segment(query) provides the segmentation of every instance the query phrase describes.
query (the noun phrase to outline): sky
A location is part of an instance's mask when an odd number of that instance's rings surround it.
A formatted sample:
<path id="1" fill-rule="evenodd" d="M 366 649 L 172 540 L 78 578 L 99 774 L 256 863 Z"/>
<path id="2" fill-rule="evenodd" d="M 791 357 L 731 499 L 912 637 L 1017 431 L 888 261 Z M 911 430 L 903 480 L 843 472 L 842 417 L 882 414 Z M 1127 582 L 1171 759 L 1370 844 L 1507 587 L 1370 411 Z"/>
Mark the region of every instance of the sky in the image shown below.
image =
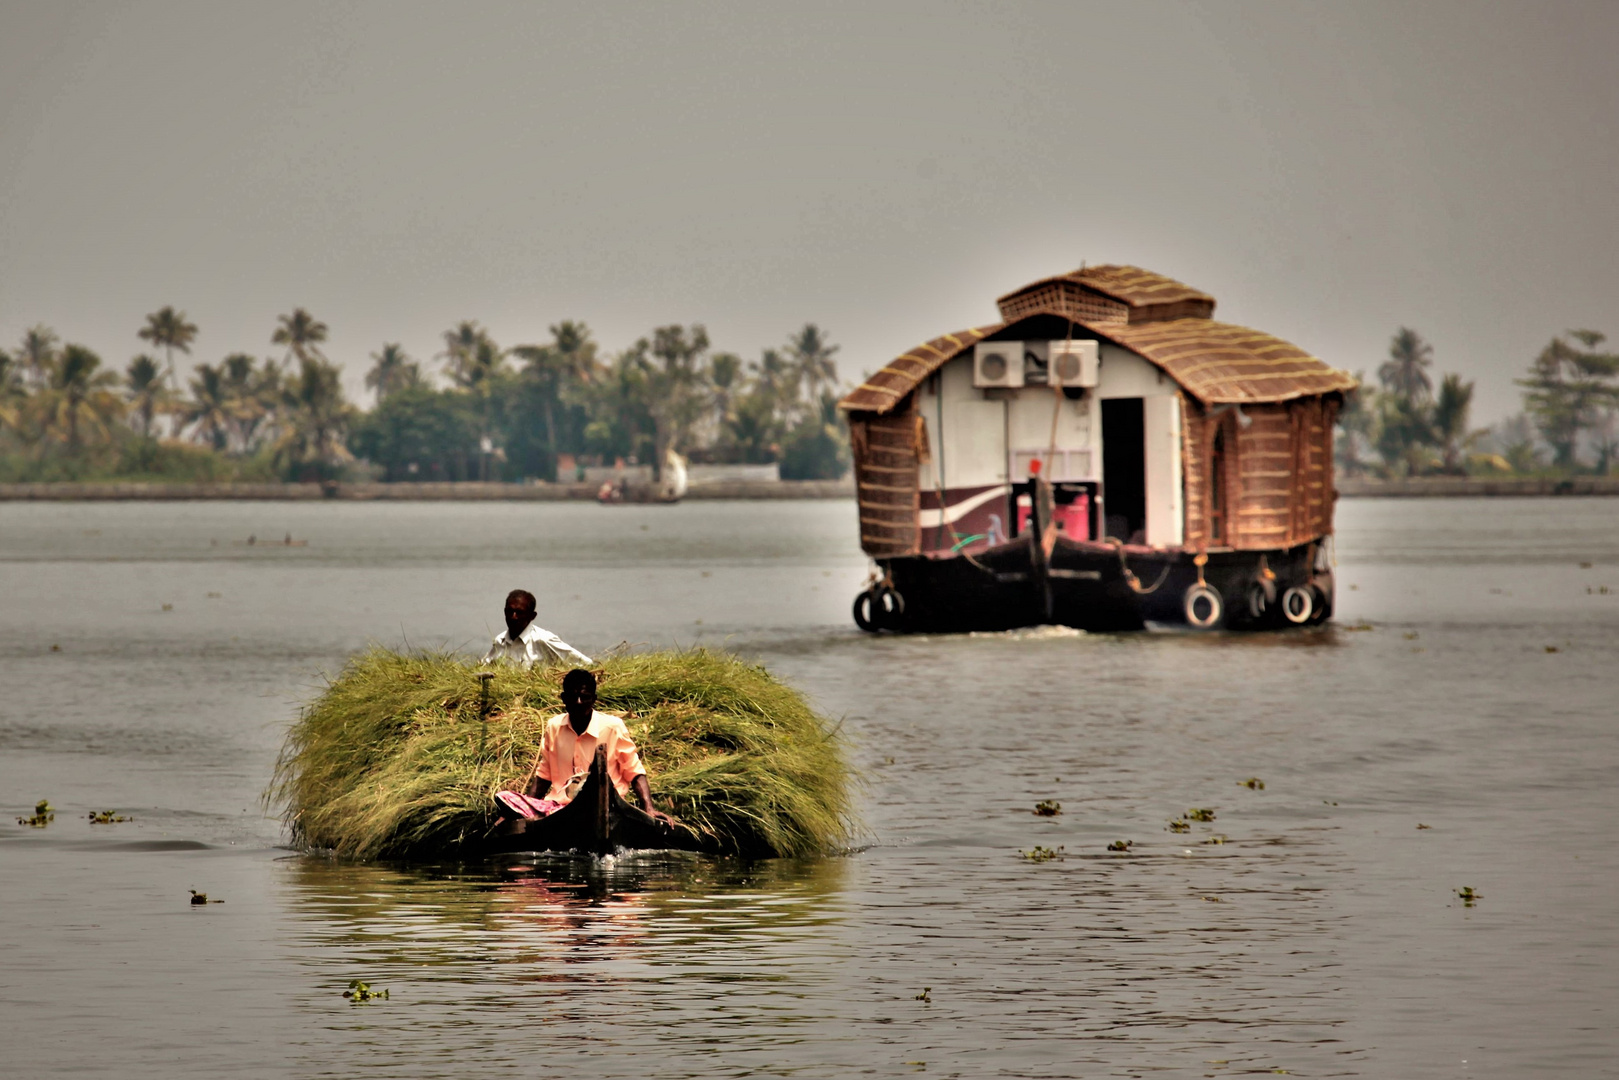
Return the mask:
<path id="1" fill-rule="evenodd" d="M 1514 380 L 1552 335 L 1577 326 L 1619 333 L 1619 5 L 1612 2 L 1299 2 L 831 3 L 89 3 L 0 0 L 0 347 L 42 322 L 121 368 L 145 345 L 135 336 L 147 313 L 172 303 L 200 327 L 191 361 L 213 362 L 236 350 L 269 356 L 276 316 L 303 305 L 331 327 L 327 351 L 358 398 L 370 354 L 391 341 L 434 366 L 445 328 L 475 318 L 504 346 L 545 340 L 558 320 L 584 320 L 610 351 L 671 322 L 706 324 L 716 347 L 751 357 L 813 321 L 841 345 L 840 372 L 850 381 L 936 334 L 996 320 L 995 297 L 1040 277 L 1106 261 L 1145 266 L 1216 295 L 1217 317 L 1270 331 L 1347 370 L 1374 373 L 1398 327 L 1413 326 L 1433 343 L 1437 368 L 1477 380 L 1474 423 L 1489 423 L 1520 407 Z"/>

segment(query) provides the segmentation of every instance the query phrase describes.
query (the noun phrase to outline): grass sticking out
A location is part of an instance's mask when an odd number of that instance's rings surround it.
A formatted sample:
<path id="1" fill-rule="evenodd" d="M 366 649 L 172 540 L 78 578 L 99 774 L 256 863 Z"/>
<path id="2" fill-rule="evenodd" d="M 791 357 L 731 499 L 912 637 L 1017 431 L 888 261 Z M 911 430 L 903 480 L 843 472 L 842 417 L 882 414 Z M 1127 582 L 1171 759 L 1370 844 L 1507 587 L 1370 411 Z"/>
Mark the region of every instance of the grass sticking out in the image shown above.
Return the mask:
<path id="1" fill-rule="evenodd" d="M 1063 858 L 1064 847 L 1053 849 L 1037 845 L 1029 851 L 1019 851 L 1020 858 L 1035 863 L 1041 863 Z"/>
<path id="2" fill-rule="evenodd" d="M 546 719 L 560 711 L 561 669 L 526 672 L 502 667 L 488 684 L 488 726 L 481 721 L 479 669 L 460 657 L 428 654 L 404 655 L 380 649 L 356 656 L 289 731 L 267 798 L 282 806 L 295 843 L 360 858 L 433 856 L 484 836 L 493 820 L 493 793 L 521 785 L 531 769 Z M 810 708 L 803 696 L 758 667 L 725 653 L 698 649 L 617 656 L 598 663 L 598 710 L 623 716 L 646 764 L 656 805 L 739 854 L 797 856 L 826 853 L 846 843 L 854 827 L 850 774 L 837 733 Z"/>

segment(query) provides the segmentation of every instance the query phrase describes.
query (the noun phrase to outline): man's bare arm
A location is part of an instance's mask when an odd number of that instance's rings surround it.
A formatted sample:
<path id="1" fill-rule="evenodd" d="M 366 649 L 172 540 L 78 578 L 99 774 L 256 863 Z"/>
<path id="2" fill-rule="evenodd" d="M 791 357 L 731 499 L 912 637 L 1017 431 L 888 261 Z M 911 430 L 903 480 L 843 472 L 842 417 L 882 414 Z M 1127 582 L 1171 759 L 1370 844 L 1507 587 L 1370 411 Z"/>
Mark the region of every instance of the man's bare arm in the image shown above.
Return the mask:
<path id="1" fill-rule="evenodd" d="M 660 820 L 668 820 L 668 815 L 656 810 L 653 804 L 648 781 L 644 773 L 635 777 L 632 783 L 632 788 L 642 809 L 651 816 Z"/>

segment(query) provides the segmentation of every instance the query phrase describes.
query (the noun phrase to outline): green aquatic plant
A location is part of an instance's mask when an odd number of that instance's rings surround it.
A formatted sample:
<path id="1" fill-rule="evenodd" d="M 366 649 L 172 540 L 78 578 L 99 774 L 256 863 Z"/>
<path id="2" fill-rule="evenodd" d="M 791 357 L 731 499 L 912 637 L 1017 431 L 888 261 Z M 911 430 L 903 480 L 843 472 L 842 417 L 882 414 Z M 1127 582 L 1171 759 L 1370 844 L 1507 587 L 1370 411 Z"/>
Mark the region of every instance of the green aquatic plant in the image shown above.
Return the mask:
<path id="1" fill-rule="evenodd" d="M 1052 849 L 1037 845 L 1029 851 L 1019 851 L 1020 857 L 1030 862 L 1041 863 L 1061 858 L 1064 848 L 1060 846 L 1056 849 Z"/>
<path id="2" fill-rule="evenodd" d="M 43 828 L 54 820 L 55 814 L 54 809 L 49 805 L 48 800 L 40 800 L 36 805 L 34 814 L 26 818 L 18 817 L 18 824 L 38 828 Z"/>
<path id="3" fill-rule="evenodd" d="M 1243 786 L 1251 790 L 1265 790 L 1265 783 L 1262 779 L 1255 777 L 1251 777 L 1243 781 L 1238 781 L 1238 786 Z"/>
<path id="4" fill-rule="evenodd" d="M 105 824 L 126 822 L 132 820 L 130 817 L 118 814 L 113 810 L 98 811 L 89 812 L 88 818 L 91 824 Z"/>
<path id="5" fill-rule="evenodd" d="M 189 904 L 194 905 L 221 904 L 225 901 L 214 899 L 210 899 L 207 893 L 199 892 L 194 889 L 189 889 L 190 897 Z"/>
<path id="6" fill-rule="evenodd" d="M 1470 886 L 1466 886 L 1453 891 L 1463 902 L 1464 906 L 1471 907 L 1480 899 L 1482 899 L 1482 894 L 1477 892 Z"/>
<path id="7" fill-rule="evenodd" d="M 1200 843 L 1207 845 L 1222 845 L 1226 843 L 1229 838 L 1224 834 L 1214 834 L 1200 841 Z"/>
<path id="8" fill-rule="evenodd" d="M 1062 810 L 1060 802 L 1049 800 L 1042 800 L 1035 805 L 1033 813 L 1038 816 L 1055 816 L 1061 814 Z"/>
<path id="9" fill-rule="evenodd" d="M 1214 810 L 1210 808 L 1191 808 L 1186 811 L 1185 817 L 1187 820 L 1199 822 L 1212 822 L 1217 818 Z"/>
<path id="10" fill-rule="evenodd" d="M 360 980 L 351 980 L 342 996 L 354 1004 L 365 1002 L 377 999 L 386 1000 L 391 997 L 388 989 L 373 990 L 368 983 Z"/>
<path id="11" fill-rule="evenodd" d="M 1108 844 L 1107 850 L 1111 852 L 1127 852 L 1132 848 L 1133 842 L 1129 840 L 1117 840 Z"/>
<path id="12" fill-rule="evenodd" d="M 1173 819 L 1168 823 L 1167 830 L 1176 833 L 1187 833 L 1190 829 L 1190 824 L 1183 820 L 1177 819 Z"/>
<path id="13" fill-rule="evenodd" d="M 355 657 L 290 729 L 266 798 L 281 805 L 295 843 L 360 858 L 430 856 L 484 837 L 494 820 L 494 792 L 521 786 L 530 771 L 547 718 L 560 712 L 561 670 L 500 669 L 487 684 L 487 712 L 478 667 L 460 657 L 438 654 L 406 655 L 378 649 Z M 855 780 L 836 729 L 816 714 L 801 694 L 758 666 L 721 651 L 695 650 L 618 655 L 598 662 L 598 710 L 623 716 L 647 766 L 656 805 L 731 850 L 748 855 L 800 856 L 826 853 L 844 846 L 857 827 L 852 801 Z"/>

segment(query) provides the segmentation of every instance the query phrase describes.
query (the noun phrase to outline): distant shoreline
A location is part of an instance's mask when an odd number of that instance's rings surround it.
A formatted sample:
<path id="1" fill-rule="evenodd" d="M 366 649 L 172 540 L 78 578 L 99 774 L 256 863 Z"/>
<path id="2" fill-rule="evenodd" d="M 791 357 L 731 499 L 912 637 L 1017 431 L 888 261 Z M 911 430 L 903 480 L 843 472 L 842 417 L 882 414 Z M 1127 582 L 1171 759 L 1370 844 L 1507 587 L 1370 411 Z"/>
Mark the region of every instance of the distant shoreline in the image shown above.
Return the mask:
<path id="1" fill-rule="evenodd" d="M 0 483 L 0 502 L 61 501 L 581 501 L 594 500 L 598 489 L 595 484 L 559 484 L 459 482 L 425 483 L 187 483 L 65 482 L 57 483 Z M 1338 479 L 1336 487 L 1343 498 L 1619 496 L 1619 477 L 1579 477 L 1559 480 L 1527 478 L 1496 479 L 1439 477 L 1395 480 Z M 835 481 L 724 481 L 698 485 L 687 492 L 685 500 L 746 500 L 849 499 L 855 496 L 851 479 Z"/>
<path id="2" fill-rule="evenodd" d="M 1559 479 L 1523 478 L 1432 477 L 1383 480 L 1339 478 L 1335 483 L 1340 496 L 1347 498 L 1362 497 L 1540 497 L 1565 496 L 1619 496 L 1619 477 L 1597 477 L 1588 476 Z"/>
<path id="3" fill-rule="evenodd" d="M 0 483 L 0 502 L 37 501 L 552 501 L 595 500 L 599 487 L 595 484 L 462 482 L 418 483 L 138 483 L 110 482 Z M 718 481 L 694 486 L 684 495 L 686 500 L 744 499 L 761 500 L 854 498 L 853 481 Z M 625 493 L 633 502 L 640 493 L 632 487 Z"/>

